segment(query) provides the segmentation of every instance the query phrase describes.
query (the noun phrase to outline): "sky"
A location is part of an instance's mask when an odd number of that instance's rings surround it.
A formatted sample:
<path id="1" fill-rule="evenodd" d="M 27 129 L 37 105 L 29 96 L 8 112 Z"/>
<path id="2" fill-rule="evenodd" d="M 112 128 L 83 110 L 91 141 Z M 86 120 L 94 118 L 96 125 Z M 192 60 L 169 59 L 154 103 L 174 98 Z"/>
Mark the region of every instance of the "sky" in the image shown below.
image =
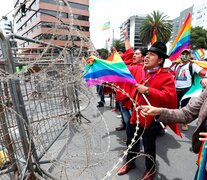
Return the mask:
<path id="1" fill-rule="evenodd" d="M 0 10 L 0 18 L 1 20 L 2 16 L 4 16 L 8 14 L 9 12 L 13 10 L 13 6 L 15 6 L 13 4 L 14 0 L 3 0 L 1 1 Z"/>
<path id="2" fill-rule="evenodd" d="M 141 14 L 150 14 L 154 10 L 159 10 L 170 17 L 168 18 L 173 19 L 178 17 L 181 11 L 193 5 L 199 5 L 207 3 L 207 0 L 89 0 L 90 19 L 90 31 L 91 39 L 96 49 L 103 48 L 105 47 L 105 43 L 108 38 L 112 39 L 113 38 L 118 39 L 120 34 L 119 29 L 120 25 L 125 21 L 131 16 Z M 0 17 L 4 16 L 13 9 L 13 0 L 1 0 L 0 13 Z M 110 20 L 111 26 L 110 30 L 102 31 L 102 25 Z"/>
<path id="3" fill-rule="evenodd" d="M 181 11 L 193 5 L 199 5 L 207 3 L 207 0 L 90 0 L 90 31 L 91 39 L 94 44 L 96 49 L 103 48 L 105 47 L 105 43 L 108 38 L 112 39 L 114 33 L 114 38 L 117 39 L 119 38 L 120 32 L 119 28 L 121 24 L 127 20 L 131 16 L 141 14 L 150 14 L 155 10 L 159 10 L 165 14 L 169 16 L 169 19 L 173 19 L 179 16 Z M 109 20 L 111 24 L 111 29 L 109 30 L 102 31 L 102 27 L 104 23 L 108 22 Z"/>

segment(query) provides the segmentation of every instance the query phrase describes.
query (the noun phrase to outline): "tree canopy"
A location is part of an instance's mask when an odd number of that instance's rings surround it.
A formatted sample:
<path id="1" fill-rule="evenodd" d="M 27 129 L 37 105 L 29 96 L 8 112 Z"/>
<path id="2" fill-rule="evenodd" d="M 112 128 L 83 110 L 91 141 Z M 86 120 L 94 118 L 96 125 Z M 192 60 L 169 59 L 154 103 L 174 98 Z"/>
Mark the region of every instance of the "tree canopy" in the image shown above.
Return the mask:
<path id="1" fill-rule="evenodd" d="M 196 50 L 194 49 L 204 48 L 202 49 L 207 49 L 207 30 L 206 30 L 201 27 L 194 27 L 196 28 L 191 28 L 191 37 L 190 39 L 191 49 Z"/>
<path id="2" fill-rule="evenodd" d="M 107 49 L 101 48 L 103 49 L 97 49 L 97 51 L 101 59 L 107 59 L 109 55 L 109 51 Z"/>
<path id="3" fill-rule="evenodd" d="M 172 21 L 168 19 L 170 17 L 166 15 L 165 15 L 161 12 L 158 10 L 159 11 L 154 11 L 150 14 L 148 14 L 141 27 L 140 32 L 141 36 L 141 40 L 144 45 L 148 45 L 150 43 L 153 36 L 154 29 L 156 31 L 157 37 L 157 41 L 160 41 L 166 43 L 168 42 L 171 36 L 172 28 Z"/>
<path id="4" fill-rule="evenodd" d="M 113 52 L 113 48 L 119 49 L 124 48 L 125 48 L 125 46 L 123 42 L 117 39 L 115 39 L 112 44 L 111 48 L 111 52 Z"/>

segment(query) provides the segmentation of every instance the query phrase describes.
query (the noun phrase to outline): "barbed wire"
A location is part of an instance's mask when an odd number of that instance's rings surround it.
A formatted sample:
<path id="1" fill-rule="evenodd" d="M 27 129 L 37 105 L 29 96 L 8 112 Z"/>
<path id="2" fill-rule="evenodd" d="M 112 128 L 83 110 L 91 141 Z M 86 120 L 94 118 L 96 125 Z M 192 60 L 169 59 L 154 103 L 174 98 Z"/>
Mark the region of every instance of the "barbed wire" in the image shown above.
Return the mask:
<path id="1" fill-rule="evenodd" d="M 3 109 L 8 130 L 8 134 L 4 132 L 0 132 L 4 139 L 8 135 L 12 138 L 13 152 L 15 156 L 15 163 L 21 173 L 19 179 L 31 176 L 31 172 L 27 172 L 30 165 L 32 156 L 36 170 L 33 174 L 40 179 L 46 179 L 47 176 L 53 179 L 74 179 L 88 177 L 91 179 L 100 179 L 115 178 L 117 175 L 117 170 L 122 164 L 125 158 L 130 151 L 132 147 L 139 139 L 135 140 L 138 135 L 139 123 L 137 123 L 136 131 L 130 145 L 122 152 L 114 152 L 111 148 L 112 142 L 110 132 L 109 121 L 96 107 L 95 103 L 97 99 L 93 88 L 88 88 L 83 79 L 84 74 L 83 69 L 86 63 L 83 59 L 82 51 L 85 43 L 90 44 L 95 52 L 95 48 L 90 39 L 78 28 L 74 25 L 73 12 L 69 2 L 65 0 L 56 0 L 58 6 L 57 13 L 57 19 L 60 23 L 56 23 L 53 29 L 49 29 L 46 33 L 53 34 L 44 48 L 34 56 L 34 51 L 24 52 L 24 49 L 13 48 L 13 57 L 17 59 L 29 57 L 24 62 L 26 67 L 17 72 L 12 73 L 8 73 L 7 68 L 0 68 L 1 93 L 2 97 L 1 105 Z M 26 111 L 26 120 L 24 114 L 19 114 L 16 110 L 23 107 L 15 107 L 10 89 L 11 87 L 11 80 L 18 83 L 21 91 L 23 103 Z M 62 48 L 56 53 L 52 52 L 54 39 L 58 39 L 57 33 L 60 29 L 66 27 L 68 39 Z M 139 120 L 137 105 L 133 98 L 120 87 L 112 83 L 104 83 L 104 85 L 122 93 L 130 99 L 135 107 L 137 119 Z M 28 154 L 25 155 L 22 149 L 22 140 L 21 129 L 16 121 L 17 116 L 23 124 L 28 140 L 26 145 Z M 63 12 L 62 3 L 65 4 L 64 9 L 70 14 L 71 20 L 67 25 L 61 18 L 61 12 Z M 68 51 L 70 40 L 74 34 L 80 38 L 80 47 L 72 45 Z M 87 118 L 92 120 L 88 122 L 76 120 L 80 112 Z M 39 70 L 28 73 L 35 65 L 39 65 Z M 8 144 L 5 144 L 2 139 L 1 145 L 5 147 L 4 150 L 8 149 Z M 50 52 L 50 57 L 53 61 L 47 62 L 48 52 Z M 151 157 L 145 154 L 137 154 L 136 157 L 145 156 Z M 8 175 L 3 173 L 4 179 L 8 178 Z M 77 52 L 75 58 L 71 53 Z M 109 170 L 104 172 L 102 166 Z M 11 167 L 10 162 L 5 168 Z M 12 12 L 21 6 L 17 6 Z M 4 124 L 0 124 L 1 129 Z M 0 171 L 4 168 L 0 166 Z M 23 3 L 31 2 L 28 0 Z M 98 85 L 103 82 L 97 82 Z M 11 154 L 9 154 L 9 159 L 11 158 Z M 27 42 L 26 38 L 23 42 Z M 83 58 L 87 58 L 88 54 Z"/>

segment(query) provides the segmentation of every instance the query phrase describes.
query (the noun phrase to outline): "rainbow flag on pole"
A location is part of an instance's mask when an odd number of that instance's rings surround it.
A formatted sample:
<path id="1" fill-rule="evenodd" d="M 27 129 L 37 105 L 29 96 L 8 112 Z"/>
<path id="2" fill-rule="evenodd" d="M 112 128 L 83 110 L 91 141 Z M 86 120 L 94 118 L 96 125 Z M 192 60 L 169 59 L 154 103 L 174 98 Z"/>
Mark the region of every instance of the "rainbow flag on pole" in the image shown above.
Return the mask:
<path id="1" fill-rule="evenodd" d="M 185 49 L 190 49 L 190 36 L 191 20 L 191 14 L 189 13 L 184 23 L 177 36 L 172 44 L 172 45 L 168 54 L 169 54 L 169 59 L 171 60 L 175 60 L 180 56 L 181 52 Z"/>
<path id="2" fill-rule="evenodd" d="M 94 56 L 92 56 L 89 58 L 90 64 L 87 65 L 84 70 L 85 70 L 85 73 L 84 78 L 88 85 L 89 86 L 105 83 L 112 82 L 127 82 L 129 83 L 136 84 L 136 81 L 121 58 L 119 54 L 115 51 L 114 54 L 113 61 L 107 60 L 103 60 L 98 58 Z"/>
<path id="3" fill-rule="evenodd" d="M 102 27 L 102 30 L 105 30 L 110 29 L 110 22 L 106 22 Z"/>
<path id="4" fill-rule="evenodd" d="M 201 48 L 200 48 L 194 52 L 194 57 L 195 55 L 196 60 L 200 60 L 200 59 L 204 58 L 204 54 L 205 54 L 203 49 Z"/>

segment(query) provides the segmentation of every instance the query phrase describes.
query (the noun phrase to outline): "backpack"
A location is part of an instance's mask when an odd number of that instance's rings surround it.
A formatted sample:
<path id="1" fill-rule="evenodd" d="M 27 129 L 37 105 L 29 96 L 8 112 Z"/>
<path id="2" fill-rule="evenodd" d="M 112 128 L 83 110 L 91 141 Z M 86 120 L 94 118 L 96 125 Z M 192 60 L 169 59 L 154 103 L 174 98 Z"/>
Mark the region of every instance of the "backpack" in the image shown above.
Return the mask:
<path id="1" fill-rule="evenodd" d="M 192 86 L 194 83 L 194 75 L 193 71 L 192 62 L 190 62 L 189 65 L 189 71 L 192 78 Z M 176 64 L 175 69 L 176 71 L 176 69 L 178 65 L 179 64 Z"/>

